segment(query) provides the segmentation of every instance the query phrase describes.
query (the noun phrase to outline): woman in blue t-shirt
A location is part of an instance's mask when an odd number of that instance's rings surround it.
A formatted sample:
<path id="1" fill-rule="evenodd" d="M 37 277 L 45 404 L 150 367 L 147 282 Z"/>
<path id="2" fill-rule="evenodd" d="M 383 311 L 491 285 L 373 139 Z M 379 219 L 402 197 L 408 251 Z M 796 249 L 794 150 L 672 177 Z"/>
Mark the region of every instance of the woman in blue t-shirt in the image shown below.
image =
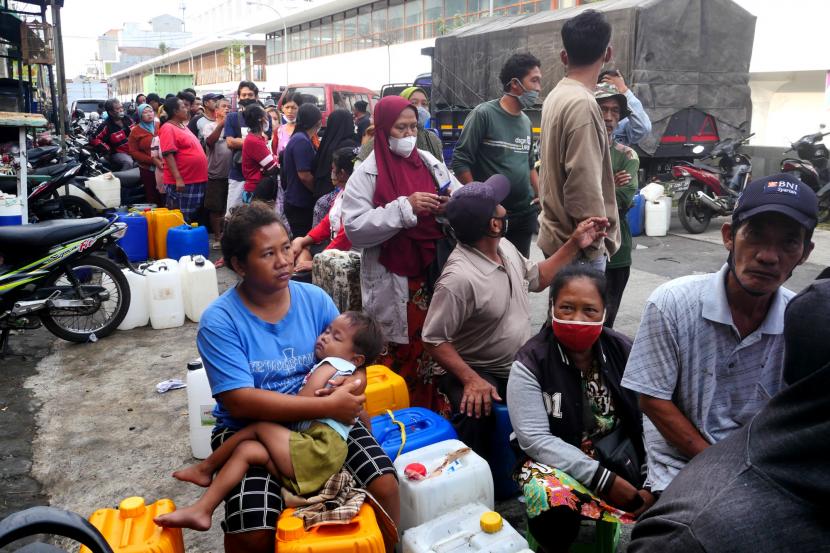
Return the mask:
<path id="1" fill-rule="evenodd" d="M 295 395 L 313 365 L 315 339 L 339 313 L 332 301 L 321 288 L 289 280 L 295 266 L 289 237 L 273 210 L 259 201 L 236 209 L 228 222 L 222 241 L 223 258 L 241 279 L 238 285 L 227 291 L 206 310 L 200 322 L 197 343 L 217 405 L 214 414 L 217 420 L 211 444 L 215 448 L 248 422 L 260 420 L 286 423 L 328 417 L 354 425 L 348 437 L 348 452 L 346 465 L 361 487 L 367 488 L 397 525 L 399 507 L 398 486 L 392 463 L 362 423 L 356 422 L 366 396 L 352 394 L 357 379 L 366 380 L 365 371 L 359 371 L 330 392 L 320 391 L 315 399 Z M 225 498 L 225 551 L 273 552 L 276 522 L 283 507 L 279 482 L 264 468 L 257 467 L 250 470 L 238 487 Z"/>

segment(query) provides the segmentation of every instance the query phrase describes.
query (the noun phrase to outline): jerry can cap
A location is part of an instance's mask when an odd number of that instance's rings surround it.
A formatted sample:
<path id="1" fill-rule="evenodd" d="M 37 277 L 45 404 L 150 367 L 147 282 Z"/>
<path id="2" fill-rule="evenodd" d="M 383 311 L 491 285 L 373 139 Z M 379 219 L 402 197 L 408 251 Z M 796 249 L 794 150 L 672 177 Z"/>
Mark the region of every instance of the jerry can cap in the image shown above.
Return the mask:
<path id="1" fill-rule="evenodd" d="M 144 498 L 136 496 L 123 499 L 119 505 L 119 513 L 121 518 L 135 518 L 141 516 L 146 510 Z"/>
<path id="2" fill-rule="evenodd" d="M 503 526 L 503 519 L 499 513 L 493 511 L 489 511 L 482 514 L 480 518 L 480 526 L 483 531 L 490 534 L 495 533 L 501 530 Z"/>
<path id="3" fill-rule="evenodd" d="M 277 538 L 284 541 L 291 541 L 301 539 L 304 533 L 304 524 L 302 519 L 292 516 L 288 516 L 278 520 L 277 531 Z"/>

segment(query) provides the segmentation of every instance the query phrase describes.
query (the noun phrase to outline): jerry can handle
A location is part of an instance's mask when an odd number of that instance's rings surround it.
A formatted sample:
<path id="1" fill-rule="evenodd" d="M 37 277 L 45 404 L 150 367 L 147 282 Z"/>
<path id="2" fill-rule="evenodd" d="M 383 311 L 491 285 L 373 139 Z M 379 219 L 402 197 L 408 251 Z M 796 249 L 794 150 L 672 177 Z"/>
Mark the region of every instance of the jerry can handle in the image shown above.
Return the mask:
<path id="1" fill-rule="evenodd" d="M 0 548 L 28 536 L 39 534 L 50 534 L 69 538 L 78 542 L 90 549 L 94 553 L 113 553 L 112 549 L 101 534 L 90 522 L 73 512 L 46 506 L 37 506 L 13 514 L 0 521 Z"/>

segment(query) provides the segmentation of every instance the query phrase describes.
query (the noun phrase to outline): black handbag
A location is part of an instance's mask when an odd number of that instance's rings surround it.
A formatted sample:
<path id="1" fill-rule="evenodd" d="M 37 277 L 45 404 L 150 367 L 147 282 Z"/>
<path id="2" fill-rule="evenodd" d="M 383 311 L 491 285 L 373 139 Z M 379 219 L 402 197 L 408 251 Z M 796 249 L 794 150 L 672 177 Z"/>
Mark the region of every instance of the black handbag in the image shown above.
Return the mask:
<path id="1" fill-rule="evenodd" d="M 612 432 L 593 443 L 597 459 L 602 466 L 612 471 L 637 488 L 641 488 L 644 480 L 642 469 L 643 462 L 632 441 L 628 436 L 621 422 Z"/>

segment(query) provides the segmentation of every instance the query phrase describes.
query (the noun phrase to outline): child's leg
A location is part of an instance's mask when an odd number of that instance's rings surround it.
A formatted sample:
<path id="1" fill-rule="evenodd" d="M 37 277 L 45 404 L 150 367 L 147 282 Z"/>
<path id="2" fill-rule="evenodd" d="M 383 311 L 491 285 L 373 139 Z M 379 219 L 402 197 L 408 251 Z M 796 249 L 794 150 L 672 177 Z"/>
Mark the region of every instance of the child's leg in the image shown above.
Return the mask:
<path id="1" fill-rule="evenodd" d="M 190 482 L 203 487 L 210 485 L 213 474 L 223 466 L 231 456 L 238 445 L 243 442 L 249 440 L 264 442 L 260 439 L 258 434 L 265 434 L 268 427 L 277 427 L 288 430 L 276 423 L 264 422 L 255 422 L 239 430 L 221 444 L 210 456 L 199 463 L 190 466 L 173 473 L 174 477 L 180 480 Z"/>
<path id="2" fill-rule="evenodd" d="M 230 457 L 213 480 L 203 496 L 192 505 L 176 511 L 156 517 L 154 521 L 158 526 L 165 527 L 188 528 L 203 531 L 209 529 L 213 512 L 226 496 L 241 480 L 251 466 L 264 466 L 274 472 L 276 468 L 270 461 L 268 450 L 259 442 L 252 440 L 248 440 L 238 444 L 233 450 Z"/>

